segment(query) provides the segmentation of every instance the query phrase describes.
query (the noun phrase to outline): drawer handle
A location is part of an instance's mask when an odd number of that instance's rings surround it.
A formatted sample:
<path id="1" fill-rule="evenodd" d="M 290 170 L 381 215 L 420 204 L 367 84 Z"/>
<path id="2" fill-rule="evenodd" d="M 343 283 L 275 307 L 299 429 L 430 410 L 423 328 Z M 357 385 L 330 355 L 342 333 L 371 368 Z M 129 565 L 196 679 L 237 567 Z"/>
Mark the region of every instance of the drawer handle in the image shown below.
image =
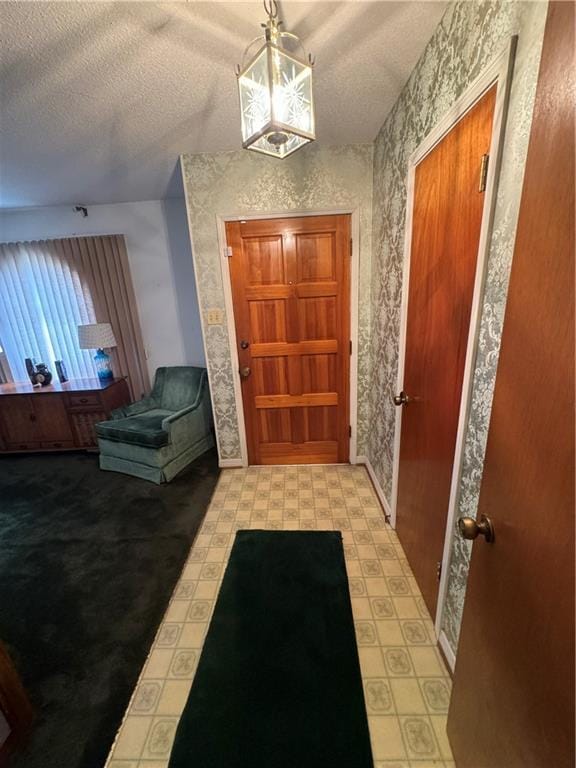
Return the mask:
<path id="1" fill-rule="evenodd" d="M 87 403 L 88 401 L 89 400 L 85 397 L 81 397 L 83 398 L 80 398 L 80 402 L 83 403 Z"/>

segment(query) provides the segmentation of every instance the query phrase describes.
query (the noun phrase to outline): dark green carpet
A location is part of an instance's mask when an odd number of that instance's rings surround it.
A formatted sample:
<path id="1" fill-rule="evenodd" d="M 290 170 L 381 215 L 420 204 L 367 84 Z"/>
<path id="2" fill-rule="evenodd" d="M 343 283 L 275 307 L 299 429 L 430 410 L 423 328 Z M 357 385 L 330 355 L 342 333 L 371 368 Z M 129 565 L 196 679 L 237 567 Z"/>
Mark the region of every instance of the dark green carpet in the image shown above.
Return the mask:
<path id="1" fill-rule="evenodd" d="M 102 768 L 104 762 L 173 589 L 208 504 L 218 476 L 216 454 L 210 450 L 165 487 L 120 474 L 99 471 L 96 455 L 80 454 L 8 457 L 0 458 L 0 637 L 7 645 L 39 714 L 29 748 L 10 763 L 16 768 Z"/>
<path id="2" fill-rule="evenodd" d="M 371 750 L 341 536 L 340 532 L 291 532 L 239 531 L 236 537 L 192 688 L 177 733 L 169 768 L 372 768 Z"/>

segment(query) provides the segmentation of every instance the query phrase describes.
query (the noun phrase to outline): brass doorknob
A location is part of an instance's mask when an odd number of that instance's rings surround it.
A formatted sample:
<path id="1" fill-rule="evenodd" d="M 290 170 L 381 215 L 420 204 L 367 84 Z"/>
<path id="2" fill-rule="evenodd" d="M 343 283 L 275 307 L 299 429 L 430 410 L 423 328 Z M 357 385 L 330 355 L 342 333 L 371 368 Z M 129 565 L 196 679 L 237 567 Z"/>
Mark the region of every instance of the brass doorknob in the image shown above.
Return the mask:
<path id="1" fill-rule="evenodd" d="M 396 406 L 401 406 L 406 404 L 411 401 L 411 398 L 407 396 L 407 395 L 403 390 L 398 395 L 393 396 L 393 401 Z"/>
<path id="2" fill-rule="evenodd" d="M 468 540 L 472 540 L 476 539 L 478 535 L 483 535 L 487 542 L 493 542 L 495 537 L 493 524 L 488 517 L 481 515 L 480 522 L 470 517 L 461 517 L 458 521 L 458 529 L 461 536 Z"/>
<path id="3" fill-rule="evenodd" d="M 251 372 L 251 371 L 250 367 L 246 366 L 247 367 L 242 367 L 239 372 L 240 372 L 240 376 L 245 379 L 249 377 Z"/>

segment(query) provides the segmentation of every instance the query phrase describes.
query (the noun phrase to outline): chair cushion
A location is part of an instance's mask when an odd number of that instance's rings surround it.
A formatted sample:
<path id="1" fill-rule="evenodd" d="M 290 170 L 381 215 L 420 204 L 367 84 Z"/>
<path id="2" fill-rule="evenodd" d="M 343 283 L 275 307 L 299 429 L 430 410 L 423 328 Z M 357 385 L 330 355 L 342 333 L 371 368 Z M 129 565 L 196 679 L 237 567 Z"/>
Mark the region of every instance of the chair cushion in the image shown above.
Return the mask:
<path id="1" fill-rule="evenodd" d="M 101 422 L 96 425 L 96 432 L 99 437 L 114 441 L 148 447 L 157 448 L 167 445 L 169 434 L 161 428 L 163 419 L 170 415 L 171 411 L 160 409 L 153 409 L 140 414 L 130 417 Z"/>

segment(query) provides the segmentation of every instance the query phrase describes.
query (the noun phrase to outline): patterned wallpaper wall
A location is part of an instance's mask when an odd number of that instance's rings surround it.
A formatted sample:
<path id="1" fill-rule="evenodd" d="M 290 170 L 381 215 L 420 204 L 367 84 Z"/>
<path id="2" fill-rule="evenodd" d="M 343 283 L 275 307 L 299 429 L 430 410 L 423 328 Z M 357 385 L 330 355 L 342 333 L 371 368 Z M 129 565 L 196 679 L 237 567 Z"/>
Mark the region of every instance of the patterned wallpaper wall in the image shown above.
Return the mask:
<path id="1" fill-rule="evenodd" d="M 371 359 L 370 407 L 372 428 L 369 439 L 369 457 L 386 496 L 391 498 L 395 413 L 391 398 L 396 385 L 401 298 L 408 158 L 466 88 L 507 44 L 513 34 L 519 35 L 495 217 L 487 268 L 486 290 L 483 303 L 479 347 L 475 367 L 471 410 L 467 427 L 463 468 L 461 475 L 458 514 L 475 516 L 481 477 L 518 211 L 547 6 L 546 2 L 463 2 L 449 6 L 440 24 L 376 139 L 374 154 Z M 443 619 L 443 627 L 453 651 L 457 647 L 470 555 L 470 544 L 454 535 L 449 572 L 448 598 Z"/>
<path id="2" fill-rule="evenodd" d="M 369 418 L 369 394 L 370 270 L 372 226 L 372 144 L 363 144 L 328 147 L 313 143 L 283 161 L 243 150 L 210 154 L 182 156 L 182 168 L 187 199 L 198 292 L 201 312 L 215 308 L 225 310 L 217 227 L 217 217 L 340 209 L 358 209 L 360 233 L 359 327 L 358 358 L 358 454 L 366 453 Z M 239 459 L 241 455 L 238 422 L 233 389 L 233 372 L 227 327 L 225 322 L 221 325 L 204 325 L 207 363 L 209 369 L 221 459 Z"/>

